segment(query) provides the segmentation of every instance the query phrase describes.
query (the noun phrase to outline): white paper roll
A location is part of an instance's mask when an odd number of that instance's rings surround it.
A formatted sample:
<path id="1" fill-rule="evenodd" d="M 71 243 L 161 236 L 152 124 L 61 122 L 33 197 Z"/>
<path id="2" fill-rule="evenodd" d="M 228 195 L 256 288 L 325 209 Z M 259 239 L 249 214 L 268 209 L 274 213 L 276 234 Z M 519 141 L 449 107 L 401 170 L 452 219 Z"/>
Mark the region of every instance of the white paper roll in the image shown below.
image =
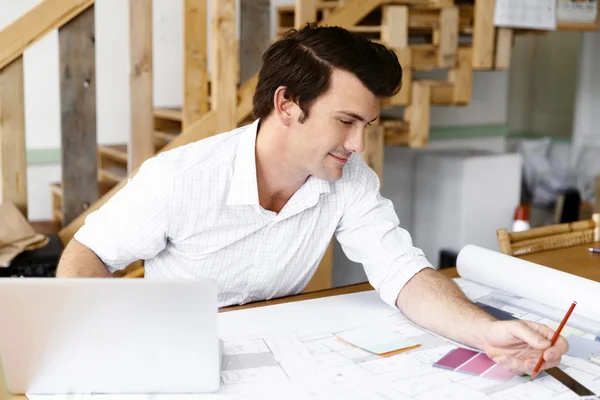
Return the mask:
<path id="1" fill-rule="evenodd" d="M 461 277 L 497 289 L 562 310 L 566 313 L 574 300 L 578 303 L 572 314 L 595 320 L 600 322 L 600 283 L 497 252 L 473 245 L 467 245 L 459 252 L 457 260 L 457 270 Z"/>

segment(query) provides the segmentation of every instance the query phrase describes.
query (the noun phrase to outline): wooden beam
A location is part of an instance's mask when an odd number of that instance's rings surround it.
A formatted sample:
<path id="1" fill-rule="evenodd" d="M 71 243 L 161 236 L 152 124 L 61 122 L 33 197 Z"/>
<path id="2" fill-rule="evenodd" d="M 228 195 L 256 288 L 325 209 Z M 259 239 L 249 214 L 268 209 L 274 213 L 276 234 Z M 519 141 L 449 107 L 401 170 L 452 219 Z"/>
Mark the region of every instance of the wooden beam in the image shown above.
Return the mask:
<path id="1" fill-rule="evenodd" d="M 259 72 L 262 62 L 262 55 L 268 48 L 270 44 L 270 0 L 240 0 L 240 82 L 245 82 L 250 79 Z"/>
<path id="2" fill-rule="evenodd" d="M 365 148 L 362 153 L 362 157 L 369 166 L 378 175 L 380 182 L 383 182 L 384 151 L 385 143 L 384 144 L 385 132 L 383 125 L 372 125 L 365 128 L 364 135 Z"/>
<path id="3" fill-rule="evenodd" d="M 128 161 L 127 165 L 129 173 L 137 168 L 146 160 L 154 154 L 154 146 L 152 136 L 154 125 L 153 82 L 152 1 L 144 0 L 129 0 L 130 8 L 130 63 L 131 67 L 130 78 L 131 94 L 130 98 L 131 116 L 131 126 L 129 142 Z"/>
<path id="4" fill-rule="evenodd" d="M 410 125 L 409 146 L 414 148 L 423 147 L 427 144 L 428 140 L 430 124 L 431 92 L 431 86 L 425 82 L 417 81 L 413 81 L 411 104 L 405 110 L 405 119 Z"/>
<path id="5" fill-rule="evenodd" d="M 218 112 L 218 132 L 230 131 L 236 127 L 237 90 L 239 57 L 238 49 L 239 45 L 236 36 L 236 0 L 213 0 L 212 7 L 212 50 L 211 87 L 212 107 Z"/>
<path id="6" fill-rule="evenodd" d="M 94 4 L 94 0 L 45 0 L 40 2 L 27 13 L 2 30 L 0 30 L 0 70 L 16 59 L 20 57 L 27 48 L 50 32 L 60 27 L 89 7 Z"/>
<path id="7" fill-rule="evenodd" d="M 27 168 L 26 157 L 24 83 L 23 58 L 19 57 L 0 70 L 0 204 L 4 202 L 12 202 L 20 211 L 28 219 L 27 186 Z"/>
<path id="8" fill-rule="evenodd" d="M 218 117 L 216 111 L 210 111 L 204 115 L 184 132 L 177 136 L 168 144 L 158 152 L 167 151 L 202 139 L 213 135 L 217 133 Z M 80 214 L 70 223 L 63 228 L 58 234 L 63 245 L 67 244 L 84 223 L 87 216 L 90 213 L 99 209 L 104 204 L 127 183 L 127 179 L 124 179 L 88 208 Z M 137 172 L 137 170 L 128 175 L 132 178 Z"/>
<path id="9" fill-rule="evenodd" d="M 59 29 L 61 120 L 63 201 L 62 202 L 63 224 L 69 223 L 89 207 L 98 197 L 97 179 L 96 100 L 95 47 L 94 31 L 95 33 L 94 7 L 92 6 Z"/>
<path id="10" fill-rule="evenodd" d="M 398 49 L 396 52 L 403 71 L 402 84 L 400 92 L 393 98 L 392 103 L 394 105 L 408 105 L 410 101 L 411 96 L 412 78 L 412 50 L 408 47 L 404 47 L 406 48 Z"/>
<path id="11" fill-rule="evenodd" d="M 438 67 L 445 68 L 453 67 L 456 63 L 456 57 L 458 46 L 459 24 L 459 14 L 458 7 L 448 7 L 440 10 L 439 46 L 438 61 Z"/>
<path id="12" fill-rule="evenodd" d="M 251 117 L 253 106 L 253 97 L 256 87 L 258 80 L 258 75 L 254 75 L 254 76 L 242 84 L 238 90 L 238 104 L 236 110 L 236 122 L 239 124 L 247 118 Z"/>
<path id="13" fill-rule="evenodd" d="M 472 48 L 468 47 L 461 47 L 458 51 L 458 62 L 456 67 L 449 70 L 448 75 L 448 80 L 453 86 L 453 104 L 458 105 L 466 105 L 470 103 L 472 92 L 473 71 L 472 64 Z"/>
<path id="14" fill-rule="evenodd" d="M 385 146 L 405 146 L 409 144 L 410 138 L 410 129 L 409 125 L 406 121 L 398 120 L 391 120 L 385 121 L 383 123 L 385 134 Z"/>
<path id="15" fill-rule="evenodd" d="M 320 25 L 337 26 L 348 28 L 356 24 L 377 7 L 383 3 L 383 0 L 349 0 L 345 6 L 336 8 L 332 11 L 330 15 L 319 22 Z"/>
<path id="16" fill-rule="evenodd" d="M 294 27 L 298 29 L 302 28 L 306 23 L 317 22 L 317 0 L 295 0 L 294 19 Z"/>
<path id="17" fill-rule="evenodd" d="M 184 0 L 184 87 L 183 116 L 182 126 L 184 130 L 190 126 L 209 110 L 208 72 L 207 67 L 207 0 Z"/>
<path id="18" fill-rule="evenodd" d="M 408 47 L 408 6 L 387 5 L 382 7 L 381 40 L 385 45 L 393 49 L 400 49 Z"/>
<path id="19" fill-rule="evenodd" d="M 431 97 L 430 101 L 433 106 L 433 104 L 440 105 L 453 105 L 454 85 L 451 83 L 446 81 L 426 80 L 421 81 L 427 83 L 431 88 Z"/>
<path id="20" fill-rule="evenodd" d="M 411 65 L 413 70 L 420 71 L 424 71 L 436 69 L 438 64 L 439 58 L 439 47 L 432 44 L 414 44 L 410 46 L 411 52 Z"/>
<path id="21" fill-rule="evenodd" d="M 492 69 L 494 60 L 495 28 L 493 21 L 495 4 L 495 0 L 476 0 L 474 10 L 474 29 L 472 42 L 473 54 L 472 65 L 474 69 Z"/>
<path id="22" fill-rule="evenodd" d="M 495 62 L 495 69 L 500 70 L 508 70 L 510 66 L 512 52 L 513 42 L 513 30 L 509 28 L 497 28 L 496 37 Z"/>

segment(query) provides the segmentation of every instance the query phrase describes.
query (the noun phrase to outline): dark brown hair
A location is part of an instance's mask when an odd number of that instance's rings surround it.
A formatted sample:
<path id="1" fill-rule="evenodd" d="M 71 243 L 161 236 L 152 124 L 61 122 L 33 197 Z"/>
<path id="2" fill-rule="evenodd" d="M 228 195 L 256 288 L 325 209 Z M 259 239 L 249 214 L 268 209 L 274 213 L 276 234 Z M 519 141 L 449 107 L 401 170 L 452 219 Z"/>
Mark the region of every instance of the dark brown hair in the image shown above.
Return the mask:
<path id="1" fill-rule="evenodd" d="M 283 38 L 272 44 L 263 55 L 256 89 L 253 98 L 253 118 L 264 119 L 273 111 L 275 90 L 280 86 L 286 86 L 286 98 L 295 100 L 304 113 L 301 121 L 307 117 L 312 103 L 322 94 L 327 91 L 330 85 L 330 78 L 333 68 L 344 70 L 353 74 L 377 97 L 391 97 L 401 89 L 402 69 L 395 53 L 383 45 L 372 42 L 362 35 L 339 27 L 319 26 L 313 22 L 299 30 L 292 29 L 285 34 Z"/>

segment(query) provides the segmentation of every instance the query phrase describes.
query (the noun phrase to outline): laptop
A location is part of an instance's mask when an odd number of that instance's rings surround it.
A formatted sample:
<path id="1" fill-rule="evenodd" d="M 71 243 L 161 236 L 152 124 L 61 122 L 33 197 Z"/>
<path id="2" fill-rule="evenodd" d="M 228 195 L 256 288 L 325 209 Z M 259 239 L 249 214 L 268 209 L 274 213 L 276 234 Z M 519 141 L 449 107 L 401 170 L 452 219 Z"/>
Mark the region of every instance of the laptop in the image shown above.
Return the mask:
<path id="1" fill-rule="evenodd" d="M 63 279 L 41 278 L 0 278 L 0 360 L 3 364 L 8 391 L 14 394 L 152 394 L 210 393 L 219 390 L 221 361 L 217 327 L 217 288 L 214 282 L 207 280 L 162 280 L 81 278 Z"/>

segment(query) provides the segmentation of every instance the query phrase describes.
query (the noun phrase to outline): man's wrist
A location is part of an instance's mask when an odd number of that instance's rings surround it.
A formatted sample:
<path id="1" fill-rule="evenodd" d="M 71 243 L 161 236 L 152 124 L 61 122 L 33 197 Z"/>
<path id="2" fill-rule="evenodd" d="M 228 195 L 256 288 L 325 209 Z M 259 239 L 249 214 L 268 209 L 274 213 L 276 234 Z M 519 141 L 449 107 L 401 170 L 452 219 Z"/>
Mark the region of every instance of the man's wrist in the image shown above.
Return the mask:
<path id="1" fill-rule="evenodd" d="M 482 312 L 476 319 L 473 324 L 472 329 L 472 346 L 481 350 L 481 351 L 485 351 L 488 341 L 488 335 L 491 328 L 492 324 L 499 321 L 492 316 L 482 311 Z"/>

